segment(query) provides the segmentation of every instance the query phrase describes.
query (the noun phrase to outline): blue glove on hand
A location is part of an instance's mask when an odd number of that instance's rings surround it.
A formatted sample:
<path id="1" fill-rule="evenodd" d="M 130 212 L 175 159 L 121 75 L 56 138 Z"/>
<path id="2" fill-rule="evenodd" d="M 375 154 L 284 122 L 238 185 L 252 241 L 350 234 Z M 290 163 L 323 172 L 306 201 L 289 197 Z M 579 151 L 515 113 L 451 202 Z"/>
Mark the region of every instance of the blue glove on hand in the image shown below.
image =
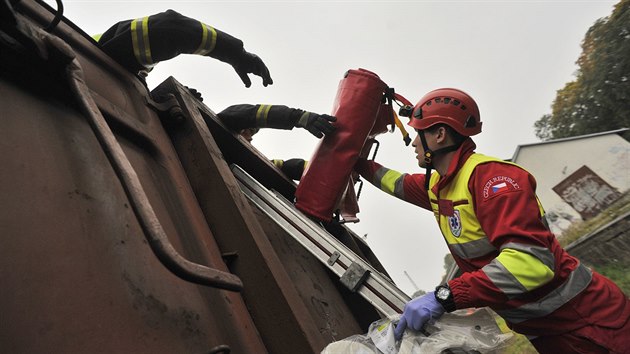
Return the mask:
<path id="1" fill-rule="evenodd" d="M 436 299 L 433 291 L 410 301 L 405 305 L 403 313 L 394 331 L 394 333 L 396 340 L 400 340 L 404 332 L 407 327 L 417 331 L 421 330 L 425 323 L 433 319 L 441 317 L 445 310 L 441 304 Z"/>

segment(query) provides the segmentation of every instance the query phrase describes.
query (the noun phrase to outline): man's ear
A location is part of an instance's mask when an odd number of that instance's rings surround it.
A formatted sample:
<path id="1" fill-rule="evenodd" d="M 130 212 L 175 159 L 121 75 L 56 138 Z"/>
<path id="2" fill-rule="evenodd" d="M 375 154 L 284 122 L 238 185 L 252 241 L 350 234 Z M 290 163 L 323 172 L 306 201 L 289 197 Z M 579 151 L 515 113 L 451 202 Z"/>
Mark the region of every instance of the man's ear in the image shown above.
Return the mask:
<path id="1" fill-rule="evenodd" d="M 440 144 L 447 142 L 448 134 L 446 127 L 442 126 L 441 126 L 437 129 L 436 134 L 436 142 Z"/>

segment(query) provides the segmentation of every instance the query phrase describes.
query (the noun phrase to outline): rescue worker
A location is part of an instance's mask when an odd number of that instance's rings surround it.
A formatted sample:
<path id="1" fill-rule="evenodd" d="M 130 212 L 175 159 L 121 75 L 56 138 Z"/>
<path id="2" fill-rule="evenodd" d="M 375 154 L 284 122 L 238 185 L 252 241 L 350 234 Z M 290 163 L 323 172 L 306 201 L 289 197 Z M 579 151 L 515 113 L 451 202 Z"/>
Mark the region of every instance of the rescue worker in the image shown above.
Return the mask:
<path id="1" fill-rule="evenodd" d="M 513 331 L 526 335 L 539 353 L 630 353 L 630 302 L 625 294 L 610 280 L 586 267 L 562 248 L 545 223 L 542 208 L 535 193 L 536 183 L 534 177 L 518 165 L 477 153 L 471 137 L 481 132 L 482 124 L 477 104 L 469 95 L 459 89 L 443 88 L 428 92 L 412 110 L 409 125 L 419 133 L 413 142 L 419 166 L 426 169 L 425 174 L 404 174 L 386 168 L 373 161 L 360 160 L 355 168 L 363 177 L 389 194 L 433 212 L 450 251 L 463 274 L 430 292 L 407 303 L 395 330 L 395 336 L 400 339 L 405 329 L 420 330 L 426 322 L 439 318 L 443 313 L 459 309 L 488 306 L 504 318 Z"/>
<path id="2" fill-rule="evenodd" d="M 242 41 L 228 34 L 194 19 L 182 15 L 172 10 L 167 11 L 143 18 L 118 22 L 101 35 L 95 37 L 101 49 L 129 71 L 144 78 L 158 62 L 171 59 L 181 54 L 194 54 L 208 56 L 230 64 L 247 87 L 251 87 L 250 73 L 262 77 L 264 87 L 273 84 L 268 68 L 257 55 L 245 51 Z"/>

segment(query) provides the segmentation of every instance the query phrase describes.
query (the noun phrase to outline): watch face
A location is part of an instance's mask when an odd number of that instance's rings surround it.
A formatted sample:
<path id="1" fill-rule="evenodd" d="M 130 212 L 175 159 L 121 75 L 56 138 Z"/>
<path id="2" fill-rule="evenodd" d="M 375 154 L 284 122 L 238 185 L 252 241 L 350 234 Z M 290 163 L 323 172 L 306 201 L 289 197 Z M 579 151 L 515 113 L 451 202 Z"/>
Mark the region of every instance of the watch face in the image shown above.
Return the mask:
<path id="1" fill-rule="evenodd" d="M 436 295 L 438 299 L 443 300 L 447 300 L 450 295 L 450 291 L 448 288 L 442 287 L 437 290 L 437 294 Z"/>

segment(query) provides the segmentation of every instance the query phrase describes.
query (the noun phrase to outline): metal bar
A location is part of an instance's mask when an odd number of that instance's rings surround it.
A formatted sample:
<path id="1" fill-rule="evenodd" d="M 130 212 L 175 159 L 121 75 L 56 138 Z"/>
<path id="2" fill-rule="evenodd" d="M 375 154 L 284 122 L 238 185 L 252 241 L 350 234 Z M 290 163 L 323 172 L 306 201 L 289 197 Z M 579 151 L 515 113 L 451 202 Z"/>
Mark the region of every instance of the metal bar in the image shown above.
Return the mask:
<path id="1" fill-rule="evenodd" d="M 243 286 L 241 281 L 237 276 L 201 265 L 190 261 L 181 256 L 170 243 L 164 230 L 151 205 L 138 177 L 115 137 L 91 96 L 90 91 L 83 79 L 83 72 L 71 48 L 63 42 L 47 35 L 44 39 L 48 47 L 71 59 L 66 68 L 69 84 L 76 96 L 96 136 L 118 177 L 128 197 L 149 244 L 154 253 L 164 266 L 180 278 L 198 284 L 234 291 L 240 291 Z"/>
<path id="2" fill-rule="evenodd" d="M 357 264 L 369 273 L 365 279 L 355 290 L 383 314 L 387 316 L 393 316 L 402 312 L 404 304 L 411 299 L 384 276 L 331 235 L 326 232 L 322 227 L 306 217 L 285 199 L 271 192 L 250 176 L 238 166 L 232 164 L 232 170 L 239 183 L 243 192 L 247 198 L 266 214 L 327 267 L 341 278 L 353 264 Z"/>

